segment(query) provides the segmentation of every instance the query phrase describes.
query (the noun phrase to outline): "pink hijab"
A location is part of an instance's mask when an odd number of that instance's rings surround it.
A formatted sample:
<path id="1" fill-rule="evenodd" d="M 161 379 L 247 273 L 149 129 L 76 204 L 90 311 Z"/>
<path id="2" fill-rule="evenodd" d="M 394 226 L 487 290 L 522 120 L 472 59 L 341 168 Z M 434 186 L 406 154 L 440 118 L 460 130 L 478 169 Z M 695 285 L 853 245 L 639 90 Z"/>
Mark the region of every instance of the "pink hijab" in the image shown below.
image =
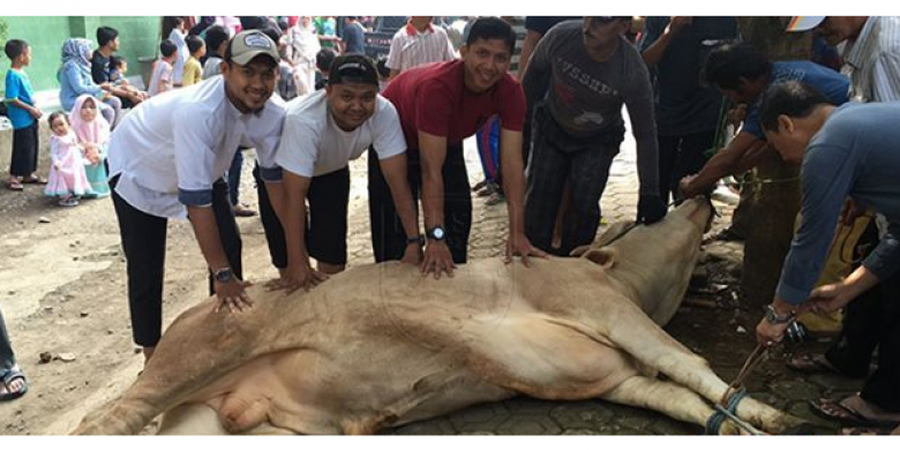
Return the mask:
<path id="1" fill-rule="evenodd" d="M 79 142 L 87 142 L 102 145 L 108 142 L 110 135 L 110 126 L 105 118 L 101 115 L 101 104 L 96 98 L 88 94 L 85 94 L 78 97 L 69 115 L 69 120 L 72 128 L 78 138 Z M 92 101 L 97 109 L 97 113 L 95 119 L 90 122 L 86 122 L 81 116 L 80 112 L 83 106 L 86 101 Z"/>

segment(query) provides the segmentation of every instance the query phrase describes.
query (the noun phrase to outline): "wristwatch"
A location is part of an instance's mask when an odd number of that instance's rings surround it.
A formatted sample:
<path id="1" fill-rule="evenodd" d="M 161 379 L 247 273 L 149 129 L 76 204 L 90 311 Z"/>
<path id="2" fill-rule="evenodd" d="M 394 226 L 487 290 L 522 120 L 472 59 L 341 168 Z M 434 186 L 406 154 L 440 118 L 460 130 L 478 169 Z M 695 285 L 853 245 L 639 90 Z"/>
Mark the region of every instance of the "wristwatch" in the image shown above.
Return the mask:
<path id="1" fill-rule="evenodd" d="M 213 275 L 215 280 L 221 283 L 228 283 L 234 280 L 234 276 L 232 271 L 230 267 L 227 267 L 214 271 Z"/>
<path id="2" fill-rule="evenodd" d="M 765 315 L 765 319 L 771 324 L 781 324 L 790 323 L 794 319 L 796 315 L 796 311 L 792 310 L 787 316 L 780 316 L 773 306 L 771 304 L 766 306 Z"/>
<path id="3" fill-rule="evenodd" d="M 442 226 L 438 225 L 428 230 L 427 238 L 433 240 L 438 241 L 442 241 L 445 239 L 446 235 L 445 231 Z"/>
<path id="4" fill-rule="evenodd" d="M 420 235 L 415 236 L 411 237 L 408 237 L 406 241 L 407 245 L 416 244 L 420 246 L 424 246 L 425 242 L 425 236 L 420 234 Z"/>

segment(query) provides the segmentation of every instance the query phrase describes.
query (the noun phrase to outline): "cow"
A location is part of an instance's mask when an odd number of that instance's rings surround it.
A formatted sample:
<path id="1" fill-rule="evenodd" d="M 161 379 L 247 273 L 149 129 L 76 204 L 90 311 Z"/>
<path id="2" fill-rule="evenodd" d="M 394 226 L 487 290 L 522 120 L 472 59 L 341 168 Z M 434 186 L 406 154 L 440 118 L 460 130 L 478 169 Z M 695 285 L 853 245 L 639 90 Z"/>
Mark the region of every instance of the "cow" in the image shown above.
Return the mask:
<path id="1" fill-rule="evenodd" d="M 500 401 L 521 395 L 557 401 L 595 398 L 655 410 L 682 421 L 705 425 L 729 386 L 712 372 L 707 362 L 671 337 L 661 327 L 673 317 L 686 291 L 712 212 L 708 200 L 688 200 L 657 224 L 637 226 L 608 245 L 599 244 L 576 249 L 574 258 L 537 259 L 528 267 L 496 258 L 478 260 L 459 266 L 452 277 L 423 277 L 418 267 L 397 262 L 365 265 L 347 270 L 308 292 L 287 293 L 256 285 L 248 290 L 256 304 L 242 313 L 215 312 L 214 296 L 183 313 L 170 325 L 138 380 L 119 398 L 83 419 L 73 434 L 136 434 L 161 413 L 160 434 L 370 434 L 384 428 L 436 417 L 475 404 Z M 736 407 L 736 415 L 758 429 L 778 434 L 802 421 L 746 396 Z M 727 420 L 717 431 L 723 435 L 740 432 L 735 424 Z"/>

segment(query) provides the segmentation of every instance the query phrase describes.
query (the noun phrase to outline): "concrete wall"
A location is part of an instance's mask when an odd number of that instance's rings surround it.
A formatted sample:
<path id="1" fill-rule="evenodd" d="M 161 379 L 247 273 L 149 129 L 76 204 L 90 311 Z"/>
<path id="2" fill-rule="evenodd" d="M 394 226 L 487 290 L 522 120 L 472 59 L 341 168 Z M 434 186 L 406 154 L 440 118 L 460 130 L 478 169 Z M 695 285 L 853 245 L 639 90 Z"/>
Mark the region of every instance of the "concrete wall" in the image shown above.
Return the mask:
<path id="1" fill-rule="evenodd" d="M 0 17 L 8 26 L 7 39 L 24 39 L 31 45 L 33 61 L 27 70 L 35 91 L 53 90 L 58 88 L 56 74 L 61 64 L 61 50 L 64 40 L 73 37 L 84 37 L 96 43 L 96 29 L 100 26 L 110 26 L 119 30 L 120 48 L 119 55 L 125 57 L 129 62 L 129 76 L 140 74 L 140 65 L 137 58 L 155 56 L 158 49 L 160 17 L 152 16 L 107 17 L 103 16 L 61 16 L 39 17 L 27 16 L 13 17 Z M 0 91 L 2 91 L 9 60 L 3 55 L 3 62 L 0 67 Z"/>

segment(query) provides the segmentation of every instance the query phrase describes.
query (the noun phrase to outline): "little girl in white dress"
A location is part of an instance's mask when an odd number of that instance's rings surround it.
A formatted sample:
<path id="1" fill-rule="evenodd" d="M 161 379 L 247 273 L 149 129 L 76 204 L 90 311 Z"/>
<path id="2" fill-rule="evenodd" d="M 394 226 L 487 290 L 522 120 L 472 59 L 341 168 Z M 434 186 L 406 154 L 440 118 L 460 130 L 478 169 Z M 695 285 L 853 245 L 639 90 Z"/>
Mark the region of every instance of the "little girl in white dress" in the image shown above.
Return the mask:
<path id="1" fill-rule="evenodd" d="M 64 113 L 56 112 L 49 116 L 48 120 L 53 133 L 50 144 L 51 154 L 51 165 L 48 182 L 45 191 L 46 197 L 60 197 L 59 206 L 77 206 L 81 196 L 91 192 L 90 183 L 86 175 L 83 150 L 78 143 L 78 138 L 69 126 L 68 119 Z"/>

